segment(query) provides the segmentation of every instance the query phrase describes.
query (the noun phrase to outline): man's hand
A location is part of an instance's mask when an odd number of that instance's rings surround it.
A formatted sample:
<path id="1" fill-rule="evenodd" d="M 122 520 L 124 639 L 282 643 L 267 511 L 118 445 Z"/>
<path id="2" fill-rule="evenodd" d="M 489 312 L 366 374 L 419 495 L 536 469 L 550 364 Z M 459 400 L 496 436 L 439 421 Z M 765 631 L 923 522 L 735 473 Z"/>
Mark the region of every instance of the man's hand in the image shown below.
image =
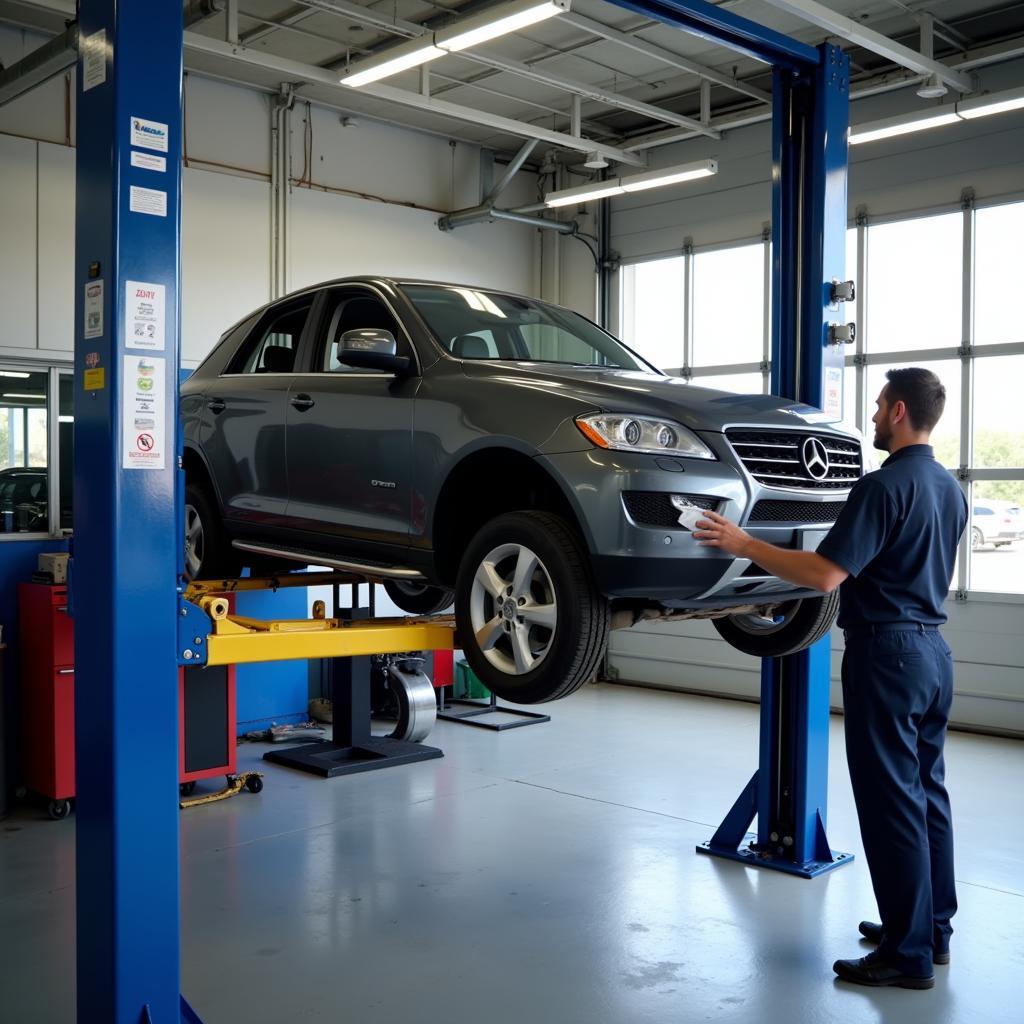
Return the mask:
<path id="1" fill-rule="evenodd" d="M 787 550 L 754 538 L 729 520 L 715 512 L 707 511 L 697 523 L 692 535 L 704 546 L 717 547 L 737 557 L 747 558 L 764 569 L 770 574 L 801 586 L 827 593 L 839 586 L 848 576 L 847 570 L 814 552 Z"/>
<path id="2" fill-rule="evenodd" d="M 713 511 L 706 511 L 702 519 L 697 522 L 694 537 L 704 546 L 718 547 L 738 557 L 750 557 L 746 552 L 753 538 L 728 519 Z"/>

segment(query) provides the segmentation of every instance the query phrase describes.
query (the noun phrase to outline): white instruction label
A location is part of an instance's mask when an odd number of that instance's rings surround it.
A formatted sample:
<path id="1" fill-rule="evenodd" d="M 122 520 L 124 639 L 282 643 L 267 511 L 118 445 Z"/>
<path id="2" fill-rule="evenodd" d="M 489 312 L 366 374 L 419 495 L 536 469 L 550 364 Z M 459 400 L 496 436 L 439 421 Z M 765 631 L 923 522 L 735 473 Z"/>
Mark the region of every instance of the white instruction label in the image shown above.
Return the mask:
<path id="1" fill-rule="evenodd" d="M 164 386 L 166 361 L 163 357 L 124 355 L 122 387 L 122 466 L 126 469 L 155 469 L 165 469 L 166 415 Z"/>
<path id="2" fill-rule="evenodd" d="M 82 87 L 84 92 L 102 84 L 106 81 L 106 62 L 107 46 L 105 28 L 83 38 L 81 45 L 82 65 Z"/>
<path id="3" fill-rule="evenodd" d="M 84 339 L 91 339 L 101 337 L 104 331 L 104 313 L 103 309 L 104 287 L 102 280 L 86 281 L 85 287 L 84 318 Z"/>
<path id="4" fill-rule="evenodd" d="M 125 344 L 127 348 L 161 351 L 165 348 L 165 285 L 127 280 L 125 284 Z"/>
<path id="5" fill-rule="evenodd" d="M 843 372 L 842 367 L 834 367 L 830 366 L 825 368 L 823 410 L 829 420 L 841 420 L 843 399 L 842 378 Z"/>
<path id="6" fill-rule="evenodd" d="M 167 216 L 167 192 L 135 186 L 130 186 L 130 210 L 134 212 L 163 217 Z"/>
<path id="7" fill-rule="evenodd" d="M 153 154 L 132 151 L 130 156 L 131 166 L 161 172 L 166 172 L 166 158 Z"/>
<path id="8" fill-rule="evenodd" d="M 130 119 L 130 140 L 131 146 L 168 153 L 168 124 L 146 120 L 132 115 Z"/>

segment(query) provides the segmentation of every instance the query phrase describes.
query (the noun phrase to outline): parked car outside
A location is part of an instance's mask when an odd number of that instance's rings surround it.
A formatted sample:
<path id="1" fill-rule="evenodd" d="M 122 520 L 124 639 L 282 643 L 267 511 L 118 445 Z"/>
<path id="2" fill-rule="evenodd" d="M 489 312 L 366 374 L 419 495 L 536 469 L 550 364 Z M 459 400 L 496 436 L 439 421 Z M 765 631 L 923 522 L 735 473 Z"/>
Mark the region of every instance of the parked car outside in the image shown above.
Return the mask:
<path id="1" fill-rule="evenodd" d="M 48 530 L 48 490 L 47 469 L 43 467 L 21 467 L 0 470 L 0 532 L 38 532 Z"/>
<path id="2" fill-rule="evenodd" d="M 996 548 L 1008 546 L 1024 537 L 1024 517 L 1019 506 L 1014 503 L 992 499 L 976 499 L 973 504 L 971 526 L 972 550 L 979 551 L 985 544 L 991 544 Z"/>
<path id="3" fill-rule="evenodd" d="M 465 286 L 361 277 L 311 287 L 264 306 L 227 331 L 182 389 L 186 499 L 186 573 L 197 578 L 229 577 L 256 560 L 255 571 L 305 564 L 333 566 L 384 581 L 392 600 L 410 614 L 432 614 L 454 605 L 459 641 L 476 675 L 501 698 L 529 704 L 565 696 L 593 677 L 606 648 L 609 629 L 645 618 L 710 617 L 721 635 L 739 649 L 758 656 L 789 654 L 824 636 L 834 620 L 838 599 L 780 581 L 748 561 L 699 545 L 684 522 L 700 509 L 716 509 L 764 540 L 812 550 L 834 522 L 863 465 L 860 436 L 824 423 L 818 410 L 774 396 L 740 396 L 699 388 L 661 373 L 606 332 L 575 312 L 529 298 Z"/>

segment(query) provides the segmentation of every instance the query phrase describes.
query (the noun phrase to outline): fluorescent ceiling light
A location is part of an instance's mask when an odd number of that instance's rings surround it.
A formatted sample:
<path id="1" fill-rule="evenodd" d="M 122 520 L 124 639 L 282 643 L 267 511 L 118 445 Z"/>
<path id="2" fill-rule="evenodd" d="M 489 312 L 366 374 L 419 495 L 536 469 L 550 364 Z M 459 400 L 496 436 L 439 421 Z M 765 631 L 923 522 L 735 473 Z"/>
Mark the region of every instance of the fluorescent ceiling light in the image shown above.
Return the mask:
<path id="1" fill-rule="evenodd" d="M 450 53 L 465 50 L 568 11 L 572 0 L 514 0 L 514 2 L 499 5 L 479 15 L 460 19 L 448 27 L 430 32 L 387 49 L 379 55 L 357 63 L 339 79 L 342 84 L 352 87 L 362 86 L 416 67 Z"/>
<path id="2" fill-rule="evenodd" d="M 1024 108 L 1024 87 L 1016 89 L 960 101 L 956 105 L 957 114 L 963 119 L 972 119 L 1001 113 Z"/>
<path id="3" fill-rule="evenodd" d="M 718 172 L 717 160 L 711 159 L 693 164 L 678 166 L 646 172 L 620 179 L 624 193 L 631 193 L 711 176 Z"/>
<path id="4" fill-rule="evenodd" d="M 23 399 L 43 401 L 46 396 L 36 393 L 37 394 L 15 393 L 4 393 L 2 397 L 12 399 Z"/>
<path id="5" fill-rule="evenodd" d="M 26 372 L 14 371 L 0 371 L 0 377 L 16 378 L 21 379 L 26 379 L 30 377 L 30 374 Z"/>
<path id="6" fill-rule="evenodd" d="M 1024 109 L 1024 86 L 1014 89 L 985 95 L 959 101 L 950 108 L 935 108 L 931 111 L 923 114 L 900 115 L 853 127 L 849 137 L 849 144 L 854 145 L 902 135 L 931 128 L 1020 109 Z"/>
<path id="7" fill-rule="evenodd" d="M 716 160 L 710 159 L 692 163 L 662 168 L 622 178 L 609 179 L 591 184 L 553 192 L 545 196 L 544 203 L 550 207 L 559 207 L 621 194 L 631 193 L 710 176 L 717 173 L 718 165 Z"/>
<path id="8" fill-rule="evenodd" d="M 351 71 L 340 79 L 341 84 L 353 87 L 362 86 L 416 67 L 442 56 L 445 52 L 434 45 L 434 37 L 432 32 L 418 38 L 388 49 L 379 58 L 361 62 Z"/>
<path id="9" fill-rule="evenodd" d="M 956 123 L 960 120 L 954 111 L 935 112 L 910 118 L 904 114 L 863 125 L 851 130 L 849 141 L 851 146 L 912 133 L 927 129 Z"/>
<path id="10" fill-rule="evenodd" d="M 620 179 L 616 178 L 588 185 L 581 186 L 549 193 L 545 196 L 544 201 L 548 207 L 559 207 L 592 200 L 623 194 Z"/>
<path id="11" fill-rule="evenodd" d="M 521 3 L 504 5 L 474 17 L 463 19 L 452 26 L 436 33 L 436 44 L 447 51 L 456 52 L 476 46 L 493 39 L 540 22 L 569 10 L 569 0 L 528 0 L 525 4 Z"/>

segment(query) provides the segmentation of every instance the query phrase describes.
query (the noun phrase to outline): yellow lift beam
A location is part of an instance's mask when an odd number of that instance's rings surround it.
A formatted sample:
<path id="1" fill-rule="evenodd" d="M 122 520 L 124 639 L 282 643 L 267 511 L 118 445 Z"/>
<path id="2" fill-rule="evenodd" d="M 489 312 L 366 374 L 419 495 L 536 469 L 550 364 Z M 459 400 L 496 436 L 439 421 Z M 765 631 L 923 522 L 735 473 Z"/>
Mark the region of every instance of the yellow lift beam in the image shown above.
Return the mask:
<path id="1" fill-rule="evenodd" d="M 314 602 L 314 618 L 298 620 L 258 620 L 230 614 L 226 594 L 247 591 L 364 582 L 357 578 L 333 573 L 309 573 L 259 579 L 193 581 L 187 587 L 183 598 L 203 610 L 212 622 L 212 630 L 206 638 L 206 666 L 303 659 L 304 660 L 406 652 L 420 650 L 450 650 L 454 648 L 455 621 L 453 617 L 391 618 L 364 620 L 327 619 L 323 601 Z"/>

